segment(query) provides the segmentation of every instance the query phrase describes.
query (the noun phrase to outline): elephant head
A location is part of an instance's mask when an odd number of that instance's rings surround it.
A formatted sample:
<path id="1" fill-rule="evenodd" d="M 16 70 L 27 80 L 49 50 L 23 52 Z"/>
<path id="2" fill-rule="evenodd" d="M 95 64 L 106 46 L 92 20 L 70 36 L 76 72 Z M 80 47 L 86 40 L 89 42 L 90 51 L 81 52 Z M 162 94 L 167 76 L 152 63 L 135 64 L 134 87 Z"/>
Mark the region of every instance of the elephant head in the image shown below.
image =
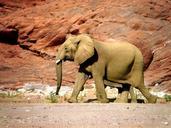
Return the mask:
<path id="1" fill-rule="evenodd" d="M 62 61 L 67 61 L 65 60 L 74 61 L 79 65 L 83 63 L 88 59 L 94 55 L 94 45 L 93 41 L 89 36 L 85 35 L 81 34 L 83 35 L 68 35 L 66 41 L 62 44 L 58 50 L 56 57 L 56 65 L 57 83 L 57 87 L 56 94 L 58 95 L 61 86 L 62 80 Z"/>

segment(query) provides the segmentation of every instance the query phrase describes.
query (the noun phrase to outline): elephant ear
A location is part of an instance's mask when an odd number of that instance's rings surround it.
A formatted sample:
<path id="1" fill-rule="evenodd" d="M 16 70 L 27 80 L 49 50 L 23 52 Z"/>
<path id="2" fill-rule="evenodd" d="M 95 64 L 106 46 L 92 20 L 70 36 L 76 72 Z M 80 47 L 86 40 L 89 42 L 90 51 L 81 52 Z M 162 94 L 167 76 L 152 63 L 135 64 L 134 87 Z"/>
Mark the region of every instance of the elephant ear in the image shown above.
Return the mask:
<path id="1" fill-rule="evenodd" d="M 75 54 L 75 58 L 74 59 L 76 63 L 81 64 L 94 55 L 94 44 L 92 39 L 87 35 L 80 35 L 76 37 L 81 41 L 78 42 L 78 46 L 77 50 Z"/>

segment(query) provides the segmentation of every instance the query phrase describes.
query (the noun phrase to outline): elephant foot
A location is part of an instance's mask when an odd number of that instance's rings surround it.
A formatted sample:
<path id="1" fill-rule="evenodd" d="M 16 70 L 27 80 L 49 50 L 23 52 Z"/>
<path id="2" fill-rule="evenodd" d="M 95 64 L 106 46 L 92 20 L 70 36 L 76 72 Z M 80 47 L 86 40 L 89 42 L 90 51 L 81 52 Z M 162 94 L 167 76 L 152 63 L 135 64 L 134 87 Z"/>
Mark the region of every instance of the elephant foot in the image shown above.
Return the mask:
<path id="1" fill-rule="evenodd" d="M 122 99 L 117 99 L 113 102 L 116 103 L 128 103 L 128 100 Z"/>
<path id="2" fill-rule="evenodd" d="M 100 99 L 97 101 L 100 101 L 100 103 L 109 103 L 109 99 Z"/>
<path id="3" fill-rule="evenodd" d="M 150 96 L 150 98 L 148 98 L 148 103 L 156 103 L 158 98 L 155 96 Z"/>
<path id="4" fill-rule="evenodd" d="M 113 102 L 116 103 L 128 103 L 128 99 L 127 98 L 117 97 L 115 101 Z"/>
<path id="5" fill-rule="evenodd" d="M 148 99 L 148 103 L 166 103 L 167 102 L 166 99 L 157 97 L 155 96 L 151 96 L 149 100 Z"/>
<path id="6" fill-rule="evenodd" d="M 120 95 L 119 93 L 115 101 L 113 102 L 116 103 L 128 103 L 128 91 L 123 91 Z"/>
<path id="7" fill-rule="evenodd" d="M 77 103 L 78 102 L 76 98 L 71 98 L 67 100 L 69 101 L 67 102 L 72 103 Z"/>
<path id="8" fill-rule="evenodd" d="M 114 102 L 115 103 L 119 103 L 120 102 L 121 94 L 119 93 Z"/>
<path id="9" fill-rule="evenodd" d="M 99 103 L 109 103 L 109 99 L 107 99 L 107 96 L 99 94 L 97 94 L 97 100 L 101 102 Z"/>
<path id="10" fill-rule="evenodd" d="M 115 98 L 117 99 L 113 102 L 115 103 L 119 103 L 120 102 L 120 98 Z"/>
<path id="11" fill-rule="evenodd" d="M 136 100 L 132 99 L 131 98 L 131 103 L 137 103 L 137 100 L 135 99 Z"/>

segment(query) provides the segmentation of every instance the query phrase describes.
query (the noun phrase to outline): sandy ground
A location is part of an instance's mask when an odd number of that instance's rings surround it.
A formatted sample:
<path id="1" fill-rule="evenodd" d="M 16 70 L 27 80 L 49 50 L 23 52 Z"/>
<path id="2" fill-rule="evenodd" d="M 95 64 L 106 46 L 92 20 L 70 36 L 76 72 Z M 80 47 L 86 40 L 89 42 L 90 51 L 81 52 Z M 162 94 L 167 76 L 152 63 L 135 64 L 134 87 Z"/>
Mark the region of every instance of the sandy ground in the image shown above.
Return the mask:
<path id="1" fill-rule="evenodd" d="M 11 103 L 0 103 L 0 128 L 53 128 L 97 128 L 95 127 L 102 128 L 159 128 L 171 128 L 171 104 L 116 104 L 112 103 L 108 104 L 88 103 L 68 104 L 70 103 L 62 104 L 33 104 Z"/>

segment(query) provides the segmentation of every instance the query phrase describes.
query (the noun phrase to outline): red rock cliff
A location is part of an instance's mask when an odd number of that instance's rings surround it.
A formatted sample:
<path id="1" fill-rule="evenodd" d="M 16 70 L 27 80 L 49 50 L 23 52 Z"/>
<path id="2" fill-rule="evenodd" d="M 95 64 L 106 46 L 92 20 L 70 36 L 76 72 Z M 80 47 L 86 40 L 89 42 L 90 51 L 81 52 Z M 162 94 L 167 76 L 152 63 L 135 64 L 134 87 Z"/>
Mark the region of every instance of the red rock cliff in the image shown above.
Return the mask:
<path id="1" fill-rule="evenodd" d="M 149 86 L 156 86 L 156 87 L 166 91 L 171 91 L 171 1 L 169 0 L 122 0 L 58 0 L 54 1 L 48 0 L 33 0 L 29 1 L 25 0 L 22 1 L 18 0 L 0 0 L 0 39 L 2 43 L 0 45 L 0 85 L 6 87 L 12 87 L 15 85 L 21 85 L 26 82 L 39 82 L 53 84 L 54 86 L 56 80 L 55 76 L 54 57 L 59 44 L 64 42 L 66 34 L 71 33 L 73 34 L 78 33 L 89 33 L 95 38 L 102 40 L 113 38 L 125 39 L 131 42 L 141 49 L 144 56 L 145 68 L 146 68 L 145 75 L 145 84 Z M 69 84 L 74 82 L 74 73 L 76 70 L 76 66 L 72 63 L 66 63 L 64 73 L 64 84 Z"/>

